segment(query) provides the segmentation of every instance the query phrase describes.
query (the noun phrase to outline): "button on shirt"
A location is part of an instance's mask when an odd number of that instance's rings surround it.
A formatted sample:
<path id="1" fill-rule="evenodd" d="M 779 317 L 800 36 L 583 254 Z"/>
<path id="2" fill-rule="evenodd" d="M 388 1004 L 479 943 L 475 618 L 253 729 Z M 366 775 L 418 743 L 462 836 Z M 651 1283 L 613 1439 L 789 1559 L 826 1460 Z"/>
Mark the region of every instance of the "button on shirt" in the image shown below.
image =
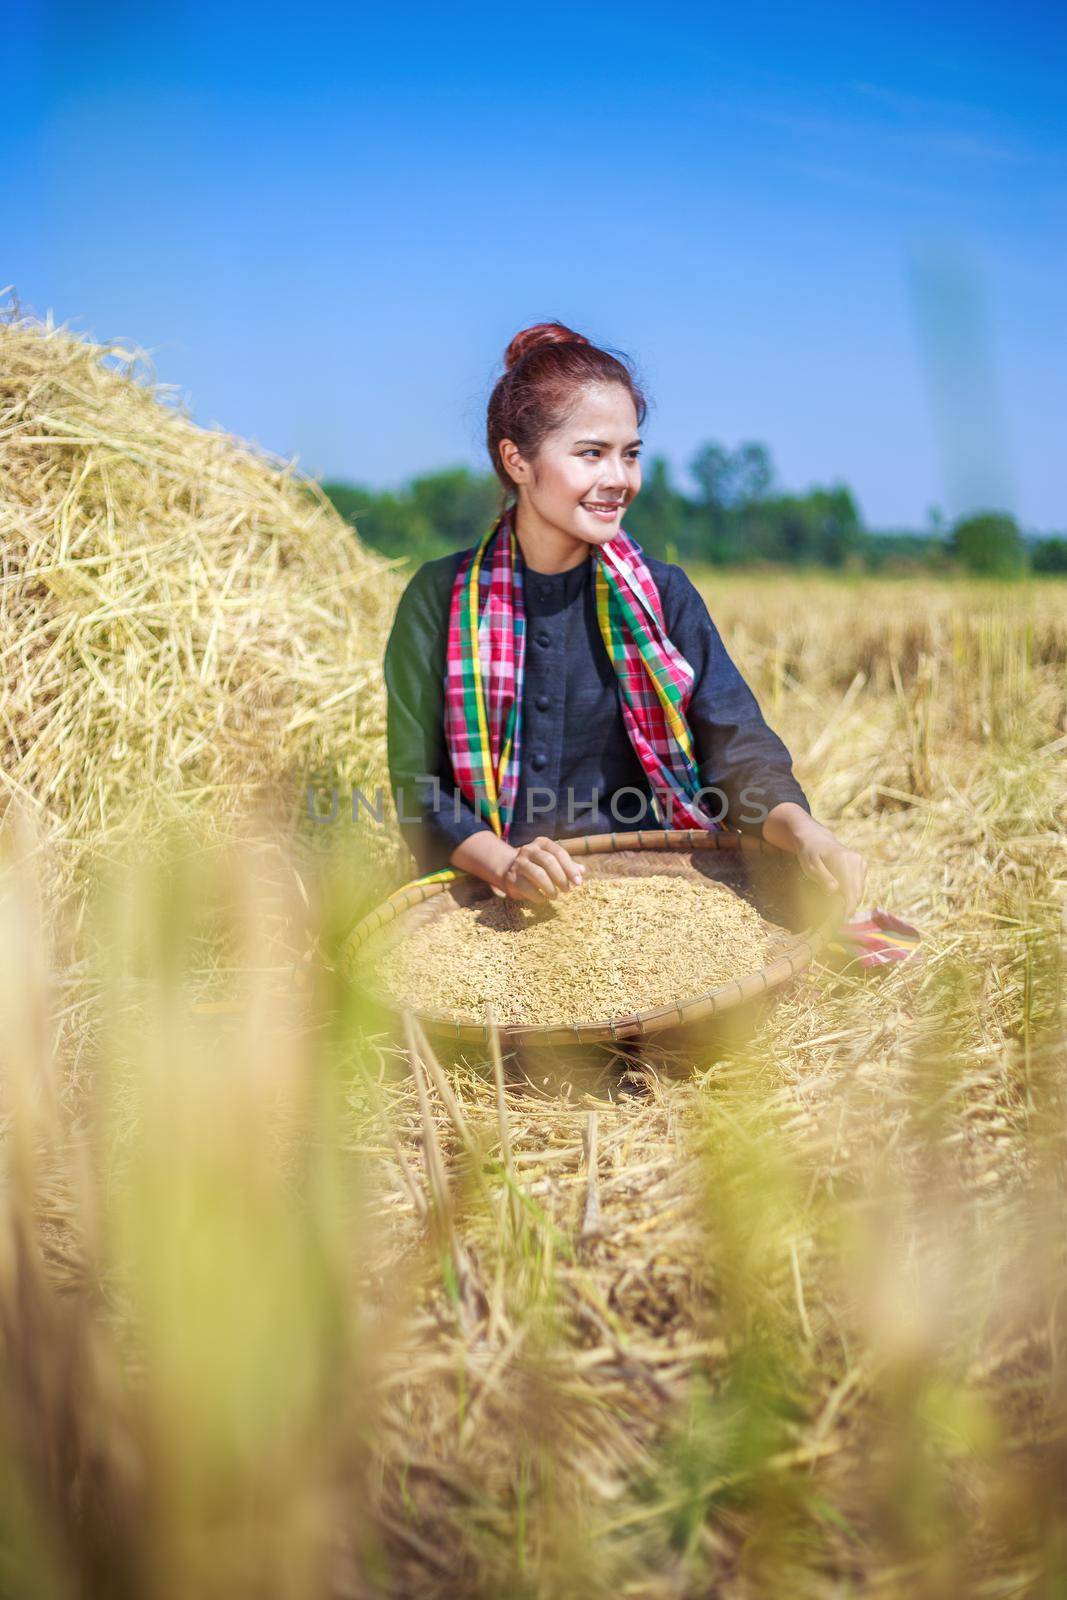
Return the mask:
<path id="1" fill-rule="evenodd" d="M 516 846 L 542 834 L 555 838 L 663 826 L 653 807 L 653 793 L 626 731 L 616 674 L 601 637 L 595 606 L 594 554 L 563 573 L 542 574 L 528 567 L 519 548 L 527 624 L 520 746 L 520 777 L 508 840 Z M 400 827 L 422 873 L 446 866 L 455 847 L 475 832 L 491 830 L 457 788 L 444 737 L 445 654 L 452 585 L 468 549 L 426 563 L 415 572 L 401 598 L 385 654 L 389 770 Z M 793 774 L 789 751 L 765 721 L 756 700 L 728 654 L 704 602 L 682 567 L 644 556 L 660 594 L 668 636 L 695 671 L 688 715 L 700 781 L 709 790 L 700 803 L 709 814 L 737 830 L 759 834 L 768 811 L 786 799 L 811 810 Z"/>

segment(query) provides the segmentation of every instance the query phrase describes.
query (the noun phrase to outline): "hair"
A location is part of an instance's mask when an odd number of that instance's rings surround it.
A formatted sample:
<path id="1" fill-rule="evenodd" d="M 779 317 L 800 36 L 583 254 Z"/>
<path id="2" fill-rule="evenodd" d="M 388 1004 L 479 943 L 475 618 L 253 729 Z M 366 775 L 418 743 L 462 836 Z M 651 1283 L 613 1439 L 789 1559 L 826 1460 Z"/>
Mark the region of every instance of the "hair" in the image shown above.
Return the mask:
<path id="1" fill-rule="evenodd" d="M 559 322 L 544 322 L 519 331 L 511 340 L 504 355 L 505 370 L 494 386 L 488 405 L 486 442 L 493 468 L 502 486 L 500 514 L 507 510 L 510 496 L 517 498 L 517 486 L 502 462 L 499 446 L 504 439 L 512 440 L 526 460 L 535 460 L 546 436 L 564 422 L 582 387 L 592 384 L 615 383 L 627 390 L 634 404 L 639 427 L 644 424 L 648 403 L 628 358 L 603 349 Z"/>

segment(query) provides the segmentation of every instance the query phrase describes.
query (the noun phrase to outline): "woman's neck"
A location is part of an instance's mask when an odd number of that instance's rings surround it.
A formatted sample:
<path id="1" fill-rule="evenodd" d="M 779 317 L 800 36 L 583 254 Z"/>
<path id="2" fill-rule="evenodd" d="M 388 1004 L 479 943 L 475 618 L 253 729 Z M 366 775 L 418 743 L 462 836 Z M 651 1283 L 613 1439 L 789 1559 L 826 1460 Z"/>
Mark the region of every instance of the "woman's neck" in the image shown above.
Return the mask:
<path id="1" fill-rule="evenodd" d="M 519 505 L 513 514 L 515 531 L 525 563 L 532 571 L 545 575 L 555 575 L 573 569 L 589 558 L 591 547 L 586 541 L 572 537 L 550 524 L 529 508 Z"/>

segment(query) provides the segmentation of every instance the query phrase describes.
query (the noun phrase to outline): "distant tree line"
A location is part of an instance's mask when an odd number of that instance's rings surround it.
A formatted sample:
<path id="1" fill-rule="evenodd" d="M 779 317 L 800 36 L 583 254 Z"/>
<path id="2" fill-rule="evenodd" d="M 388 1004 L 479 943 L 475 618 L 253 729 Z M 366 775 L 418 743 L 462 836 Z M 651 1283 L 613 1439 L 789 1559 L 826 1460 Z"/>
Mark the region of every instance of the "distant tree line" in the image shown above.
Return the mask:
<path id="1" fill-rule="evenodd" d="M 673 481 L 665 457 L 653 455 L 644 471 L 641 489 L 623 522 L 646 551 L 664 560 L 732 566 L 762 564 L 854 570 L 878 570 L 920 567 L 1012 578 L 1025 572 L 1067 573 L 1067 538 L 1025 539 L 1013 517 L 997 510 L 970 516 L 948 528 L 935 517 L 932 529 L 924 532 L 874 532 L 865 527 L 852 492 L 841 483 L 795 495 L 779 491 L 768 447 L 748 441 L 732 451 L 714 442 L 700 446 L 688 467 L 696 492 L 687 495 Z M 355 483 L 328 481 L 322 487 L 343 516 L 354 524 L 364 542 L 391 556 L 407 556 L 417 563 L 476 542 L 496 517 L 500 491 L 497 477 L 459 466 L 415 477 L 399 490 L 375 491 Z"/>

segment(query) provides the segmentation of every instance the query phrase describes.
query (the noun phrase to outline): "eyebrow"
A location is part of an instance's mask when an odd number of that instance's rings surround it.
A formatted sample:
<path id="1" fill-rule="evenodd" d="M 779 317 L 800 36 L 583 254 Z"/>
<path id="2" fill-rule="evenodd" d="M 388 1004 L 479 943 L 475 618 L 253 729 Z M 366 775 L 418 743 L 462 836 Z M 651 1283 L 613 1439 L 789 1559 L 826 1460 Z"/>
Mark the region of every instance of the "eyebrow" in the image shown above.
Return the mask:
<path id="1" fill-rule="evenodd" d="M 610 442 L 594 439 L 581 439 L 575 442 L 575 447 L 582 446 L 594 446 L 602 448 L 610 448 Z M 637 438 L 624 448 L 629 449 L 643 444 L 642 438 Z"/>

